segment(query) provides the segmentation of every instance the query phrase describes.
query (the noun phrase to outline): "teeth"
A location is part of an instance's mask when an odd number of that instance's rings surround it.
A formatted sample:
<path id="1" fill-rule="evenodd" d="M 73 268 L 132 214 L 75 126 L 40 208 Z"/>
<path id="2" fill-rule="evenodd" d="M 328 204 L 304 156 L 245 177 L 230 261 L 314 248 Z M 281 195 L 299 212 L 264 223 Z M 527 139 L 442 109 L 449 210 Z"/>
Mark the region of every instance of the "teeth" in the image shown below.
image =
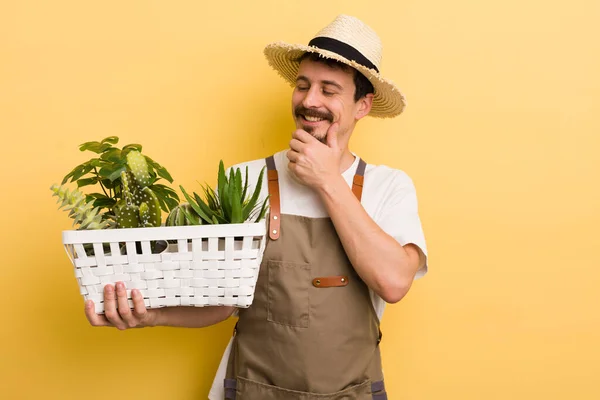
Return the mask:
<path id="1" fill-rule="evenodd" d="M 316 122 L 324 120 L 324 118 L 314 117 L 308 116 L 304 116 L 304 118 L 308 121 L 312 122 Z"/>

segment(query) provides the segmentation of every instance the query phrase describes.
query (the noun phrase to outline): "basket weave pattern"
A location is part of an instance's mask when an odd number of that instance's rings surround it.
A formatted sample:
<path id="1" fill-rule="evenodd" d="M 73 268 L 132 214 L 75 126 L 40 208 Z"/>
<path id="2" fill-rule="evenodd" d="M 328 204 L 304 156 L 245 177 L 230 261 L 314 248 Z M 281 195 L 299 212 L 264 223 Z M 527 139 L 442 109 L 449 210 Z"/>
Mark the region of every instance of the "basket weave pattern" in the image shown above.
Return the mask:
<path id="1" fill-rule="evenodd" d="M 132 309 L 131 290 L 139 288 L 147 308 L 157 308 L 169 306 L 211 306 L 224 305 L 248 308 L 252 302 L 259 269 L 266 242 L 266 224 L 262 223 L 221 225 L 120 229 L 92 231 L 63 231 L 63 244 L 75 268 L 75 274 L 83 297 L 94 301 L 96 313 L 104 313 L 103 289 L 105 285 L 123 281 L 126 287 L 129 305 Z M 167 249 L 157 254 L 152 253 L 151 241 L 172 242 Z"/>

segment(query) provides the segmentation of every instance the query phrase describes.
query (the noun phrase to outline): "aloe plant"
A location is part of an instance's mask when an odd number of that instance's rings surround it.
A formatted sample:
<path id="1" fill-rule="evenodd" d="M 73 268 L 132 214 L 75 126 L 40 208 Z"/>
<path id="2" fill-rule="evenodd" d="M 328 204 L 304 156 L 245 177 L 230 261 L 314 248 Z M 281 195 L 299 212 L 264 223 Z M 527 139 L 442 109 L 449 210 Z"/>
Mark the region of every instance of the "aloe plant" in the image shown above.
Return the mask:
<path id="1" fill-rule="evenodd" d="M 234 224 L 249 221 L 257 222 L 264 218 L 268 207 L 268 195 L 260 205 L 258 202 L 261 192 L 264 173 L 264 167 L 260 173 L 252 195 L 248 194 L 248 167 L 246 171 L 244 182 L 242 182 L 241 170 L 238 168 L 229 170 L 229 178 L 226 174 L 222 159 L 219 166 L 217 191 L 208 185 L 202 187 L 205 199 L 195 192 L 191 195 L 180 185 L 181 190 L 188 203 L 190 208 L 182 210 L 186 218 L 187 223 L 192 225 L 205 224 Z"/>

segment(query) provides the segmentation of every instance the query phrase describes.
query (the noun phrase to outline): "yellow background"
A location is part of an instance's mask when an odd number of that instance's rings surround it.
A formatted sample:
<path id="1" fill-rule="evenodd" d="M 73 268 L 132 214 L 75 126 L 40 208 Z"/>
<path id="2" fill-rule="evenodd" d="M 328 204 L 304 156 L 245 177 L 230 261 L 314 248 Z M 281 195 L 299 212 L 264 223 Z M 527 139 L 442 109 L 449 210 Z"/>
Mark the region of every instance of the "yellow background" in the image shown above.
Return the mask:
<path id="1" fill-rule="evenodd" d="M 48 187 L 92 154 L 77 151 L 78 144 L 116 134 L 121 143 L 141 142 L 146 153 L 167 167 L 178 184 L 194 189 L 196 181 L 214 183 L 220 158 L 228 165 L 268 155 L 286 146 L 293 127 L 290 115 L 290 89 L 266 64 L 261 50 L 269 41 L 280 40 L 303 43 L 341 12 L 361 17 L 378 32 L 384 43 L 383 73 L 403 89 L 409 104 L 404 115 L 394 120 L 364 120 L 355 132 L 351 148 L 369 161 L 403 169 L 414 179 L 430 254 L 430 275 L 416 283 L 404 301 L 387 309 L 383 325 L 384 364 L 390 399 L 599 399 L 600 321 L 598 287 L 600 280 L 600 73 L 600 4 L 597 0 L 549 1 L 497 0 L 415 1 L 169 1 L 1 1 L 0 6 L 0 155 L 2 227 L 0 281 L 0 396 L 9 399 L 97 399 L 115 397 L 131 399 L 205 399 L 232 327 L 232 321 L 202 330 L 162 328 L 125 331 L 91 328 L 86 322 L 73 270 L 61 246 L 61 230 L 71 228 L 67 214 L 57 209 Z"/>

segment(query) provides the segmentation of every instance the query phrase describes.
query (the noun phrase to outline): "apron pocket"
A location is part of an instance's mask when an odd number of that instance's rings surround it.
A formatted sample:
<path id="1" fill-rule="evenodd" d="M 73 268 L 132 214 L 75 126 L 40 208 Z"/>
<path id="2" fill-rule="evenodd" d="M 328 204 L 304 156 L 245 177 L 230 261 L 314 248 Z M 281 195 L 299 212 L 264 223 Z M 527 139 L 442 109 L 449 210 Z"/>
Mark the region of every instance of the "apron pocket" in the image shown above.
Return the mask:
<path id="1" fill-rule="evenodd" d="M 356 385 L 339 392 L 326 394 L 320 394 L 296 391 L 281 388 L 253 381 L 242 377 L 238 377 L 237 382 L 237 387 L 235 400 L 317 400 L 372 400 L 371 387 L 371 382 L 369 381 Z"/>
<path id="2" fill-rule="evenodd" d="M 310 264 L 267 260 L 268 280 L 268 313 L 267 317 L 268 321 L 293 327 L 308 328 L 309 324 L 309 288 L 311 284 L 311 273 Z"/>

